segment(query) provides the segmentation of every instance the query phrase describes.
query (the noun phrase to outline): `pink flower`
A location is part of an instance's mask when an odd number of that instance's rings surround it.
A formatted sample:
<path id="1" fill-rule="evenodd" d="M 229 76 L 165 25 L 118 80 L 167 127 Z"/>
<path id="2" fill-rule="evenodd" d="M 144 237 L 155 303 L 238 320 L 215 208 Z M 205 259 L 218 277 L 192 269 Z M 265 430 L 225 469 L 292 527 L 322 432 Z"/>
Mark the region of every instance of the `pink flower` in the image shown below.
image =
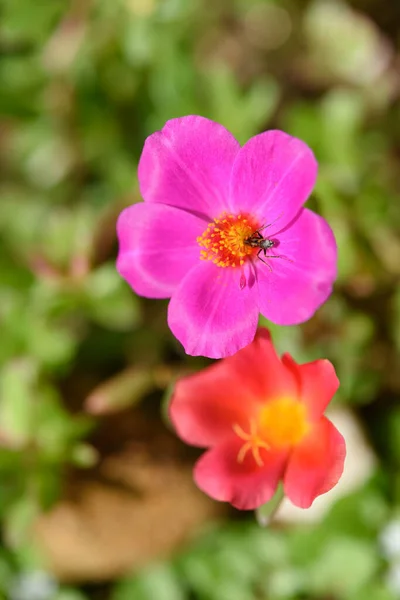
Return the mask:
<path id="1" fill-rule="evenodd" d="M 317 163 L 311 151 L 305 143 L 280 131 L 268 131 L 252 138 L 242 147 L 223 126 L 199 116 L 189 116 L 168 121 L 162 131 L 154 133 L 146 141 L 139 165 L 138 173 L 141 193 L 146 202 L 126 208 L 119 217 L 117 228 L 120 246 L 117 267 L 119 272 L 139 295 L 155 298 L 171 298 L 168 313 L 168 325 L 189 354 L 218 358 L 231 355 L 251 342 L 255 336 L 259 312 L 272 322 L 284 325 L 296 324 L 308 320 L 330 294 L 336 275 L 337 252 L 334 236 L 324 219 L 302 206 L 310 194 L 316 179 Z"/>
<path id="2" fill-rule="evenodd" d="M 332 364 L 326 360 L 319 360 L 299 366 L 287 353 L 280 359 L 275 352 L 267 329 L 260 329 L 252 343 L 232 357 L 227 358 L 191 376 L 186 377 L 177 382 L 170 407 L 170 416 L 179 436 L 189 444 L 211 448 L 198 460 L 194 470 L 194 478 L 199 488 L 216 500 L 229 502 L 238 509 L 249 510 L 257 508 L 271 499 L 281 479 L 285 493 L 292 503 L 301 508 L 309 508 L 316 497 L 329 491 L 338 481 L 342 473 L 346 451 L 343 437 L 323 414 L 339 384 Z"/>

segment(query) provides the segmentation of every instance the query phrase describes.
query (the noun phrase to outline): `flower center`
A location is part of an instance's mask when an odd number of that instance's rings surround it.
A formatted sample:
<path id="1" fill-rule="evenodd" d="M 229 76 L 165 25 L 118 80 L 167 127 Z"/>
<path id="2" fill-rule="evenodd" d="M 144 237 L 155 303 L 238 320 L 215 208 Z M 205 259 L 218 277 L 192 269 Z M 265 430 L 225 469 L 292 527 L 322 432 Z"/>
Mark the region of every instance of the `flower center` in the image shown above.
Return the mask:
<path id="1" fill-rule="evenodd" d="M 263 465 L 263 461 L 260 453 L 260 449 L 285 449 L 296 445 L 302 440 L 309 430 L 309 425 L 305 406 L 298 401 L 290 398 L 281 398 L 268 402 L 259 412 L 256 418 L 250 419 L 250 430 L 248 434 L 237 423 L 232 427 L 237 436 L 245 441 L 238 454 L 237 460 L 240 464 L 250 450 L 258 467 Z"/>
<path id="2" fill-rule="evenodd" d="M 244 264 L 246 257 L 253 255 L 256 249 L 244 243 L 260 225 L 255 222 L 252 218 L 246 215 L 241 215 L 223 214 L 212 222 L 197 240 L 201 248 L 200 257 L 203 260 L 210 260 L 220 267 L 236 267 Z"/>

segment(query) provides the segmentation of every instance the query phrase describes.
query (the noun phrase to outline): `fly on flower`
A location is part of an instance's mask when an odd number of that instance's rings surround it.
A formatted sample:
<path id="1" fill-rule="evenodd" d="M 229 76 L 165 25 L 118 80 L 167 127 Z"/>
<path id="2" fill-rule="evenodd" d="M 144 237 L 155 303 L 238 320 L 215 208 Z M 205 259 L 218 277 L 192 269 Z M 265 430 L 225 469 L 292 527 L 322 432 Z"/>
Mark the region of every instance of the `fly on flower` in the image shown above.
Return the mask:
<path id="1" fill-rule="evenodd" d="M 277 245 L 276 241 L 263 236 L 260 232 L 270 227 L 273 223 L 264 225 L 257 230 L 253 232 L 249 237 L 244 240 L 244 244 L 249 246 L 253 248 L 257 248 L 258 250 L 256 257 L 260 260 L 272 271 L 272 267 L 259 255 L 264 252 L 264 258 L 278 258 L 285 259 L 291 261 L 287 257 L 279 255 L 271 254 L 267 255 L 267 251 L 272 249 Z"/>
<path id="2" fill-rule="evenodd" d="M 299 365 L 286 353 L 281 359 L 276 354 L 267 329 L 260 329 L 252 343 L 232 357 L 228 357 L 193 375 L 183 378 L 176 383 L 170 406 L 170 417 L 179 436 L 188 444 L 208 448 L 195 465 L 194 478 L 199 488 L 214 499 L 231 503 L 238 509 L 251 510 L 259 507 L 272 498 L 280 481 L 289 500 L 299 508 L 308 508 L 318 496 L 331 490 L 341 477 L 346 453 L 345 441 L 337 429 L 323 414 L 339 385 L 333 366 L 326 359 Z"/>
<path id="3" fill-rule="evenodd" d="M 152 298 L 169 298 L 168 321 L 170 328 L 189 354 L 219 358 L 233 354 L 254 340 L 259 313 L 276 324 L 291 325 L 307 321 L 330 294 L 336 275 L 337 251 L 333 233 L 324 219 L 302 206 L 310 195 L 316 179 L 317 164 L 312 151 L 304 142 L 281 131 L 268 131 L 252 138 L 242 147 L 223 126 L 199 116 L 188 116 L 168 121 L 162 130 L 151 135 L 146 141 L 139 164 L 138 175 L 143 202 L 126 208 L 120 215 L 117 226 L 119 240 L 118 271 L 138 294 Z"/>

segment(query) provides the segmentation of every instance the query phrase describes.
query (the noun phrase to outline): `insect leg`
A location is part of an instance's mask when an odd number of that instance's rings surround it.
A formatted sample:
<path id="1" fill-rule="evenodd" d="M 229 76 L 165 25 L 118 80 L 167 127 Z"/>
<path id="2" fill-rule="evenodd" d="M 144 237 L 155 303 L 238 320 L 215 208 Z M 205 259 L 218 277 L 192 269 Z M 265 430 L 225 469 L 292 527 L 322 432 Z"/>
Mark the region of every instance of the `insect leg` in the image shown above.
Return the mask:
<path id="1" fill-rule="evenodd" d="M 263 250 L 261 247 L 257 254 L 257 258 L 267 266 L 272 273 L 272 268 L 267 262 L 262 259 L 260 255 Z M 266 251 L 264 249 L 264 256 Z"/>
<path id="2" fill-rule="evenodd" d="M 288 261 L 292 263 L 294 262 L 293 260 L 288 258 L 288 257 L 281 255 L 268 255 L 267 258 L 280 258 Z"/>
<path id="3" fill-rule="evenodd" d="M 275 220 L 268 224 L 266 224 L 264 225 L 254 232 L 254 233 L 258 233 L 264 229 L 265 229 L 271 226 L 277 222 L 283 215 L 285 213 L 281 212 Z"/>

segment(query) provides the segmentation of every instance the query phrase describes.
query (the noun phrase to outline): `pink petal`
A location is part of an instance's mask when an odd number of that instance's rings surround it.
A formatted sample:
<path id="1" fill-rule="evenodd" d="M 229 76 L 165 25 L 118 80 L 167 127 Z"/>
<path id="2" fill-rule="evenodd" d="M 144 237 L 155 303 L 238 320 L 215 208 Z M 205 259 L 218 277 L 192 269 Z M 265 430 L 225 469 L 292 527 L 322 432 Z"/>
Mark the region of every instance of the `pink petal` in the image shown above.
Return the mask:
<path id="1" fill-rule="evenodd" d="M 300 323 L 308 320 L 330 295 L 337 272 L 337 247 L 332 231 L 324 219 L 305 208 L 296 220 L 273 238 L 277 240 L 277 246 L 267 251 L 267 255 L 283 256 L 287 258 L 262 258 L 270 265 L 272 273 L 267 265 L 258 260 L 255 261 L 259 291 L 260 312 L 269 320 L 279 325 L 291 325 Z"/>
<path id="2" fill-rule="evenodd" d="M 302 443 L 293 450 L 288 462 L 284 478 L 284 488 L 286 494 L 293 504 L 301 508 L 309 508 L 316 497 L 329 491 L 334 487 L 342 475 L 346 451 L 345 441 L 336 428 L 326 417 L 322 417 Z"/>
<path id="3" fill-rule="evenodd" d="M 125 209 L 119 217 L 117 225 L 117 232 L 119 240 L 119 252 L 117 260 L 117 270 L 129 283 L 135 292 L 143 296 L 154 298 L 169 298 L 187 272 L 199 262 L 200 249 L 195 237 L 201 234 L 205 227 L 204 221 L 185 211 L 164 205 L 144 203 L 138 203 Z"/>
<path id="4" fill-rule="evenodd" d="M 258 215 L 264 225 L 277 221 L 271 229 L 271 233 L 278 231 L 293 219 L 309 196 L 315 184 L 317 173 L 317 163 L 311 150 L 304 142 L 281 131 L 271 130 L 251 138 L 241 149 L 234 164 L 232 175 L 230 191 L 230 209 L 239 212 L 248 212 L 254 215 Z"/>
<path id="5" fill-rule="evenodd" d="M 141 193 L 145 201 L 162 203 L 186 209 L 193 212 L 208 216 L 210 221 L 227 209 L 229 181 L 234 160 L 240 148 L 239 143 L 224 127 L 208 119 L 198 116 L 187 116 L 168 121 L 162 130 L 153 134 L 147 138 L 140 161 L 138 173 Z"/>
<path id="6" fill-rule="evenodd" d="M 286 354 L 282 358 L 283 363 L 291 370 L 299 382 L 300 398 L 303 403 L 307 406 L 307 413 L 310 420 L 315 421 L 319 420 L 339 387 L 339 382 L 333 366 L 328 360 L 322 359 L 300 365 L 295 362 L 290 355 Z"/>
<path id="7" fill-rule="evenodd" d="M 261 403 L 265 403 L 268 399 L 283 396 L 293 397 L 297 395 L 297 383 L 294 375 L 282 364 L 274 349 L 267 329 L 259 329 L 253 342 L 235 354 L 193 375 L 180 379 L 176 384 L 170 407 L 170 417 L 179 436 L 188 444 L 202 446 L 211 446 L 219 443 L 232 433 L 233 425 L 236 424 L 247 430 L 253 414 L 257 413 Z"/>
<path id="8" fill-rule="evenodd" d="M 240 290 L 240 270 L 231 268 L 219 268 L 210 261 L 204 261 L 190 271 L 172 296 L 169 306 L 168 315 L 168 323 L 173 333 L 182 344 L 187 354 L 196 356 L 201 355 L 213 358 L 219 358 L 232 355 L 252 341 L 256 331 L 258 318 L 257 291 L 255 287 L 246 286 Z"/>
<path id="9" fill-rule="evenodd" d="M 247 453 L 243 462 L 239 463 L 237 458 L 244 441 L 237 437 L 233 436 L 202 455 L 196 464 L 194 470 L 194 477 L 196 485 L 205 493 L 216 500 L 228 502 L 238 509 L 243 510 L 253 510 L 270 500 L 274 494 L 278 483 L 283 473 L 287 457 L 287 452 L 272 452 L 261 449 L 260 454 L 264 464 L 262 467 L 257 465 L 251 452 Z"/>

